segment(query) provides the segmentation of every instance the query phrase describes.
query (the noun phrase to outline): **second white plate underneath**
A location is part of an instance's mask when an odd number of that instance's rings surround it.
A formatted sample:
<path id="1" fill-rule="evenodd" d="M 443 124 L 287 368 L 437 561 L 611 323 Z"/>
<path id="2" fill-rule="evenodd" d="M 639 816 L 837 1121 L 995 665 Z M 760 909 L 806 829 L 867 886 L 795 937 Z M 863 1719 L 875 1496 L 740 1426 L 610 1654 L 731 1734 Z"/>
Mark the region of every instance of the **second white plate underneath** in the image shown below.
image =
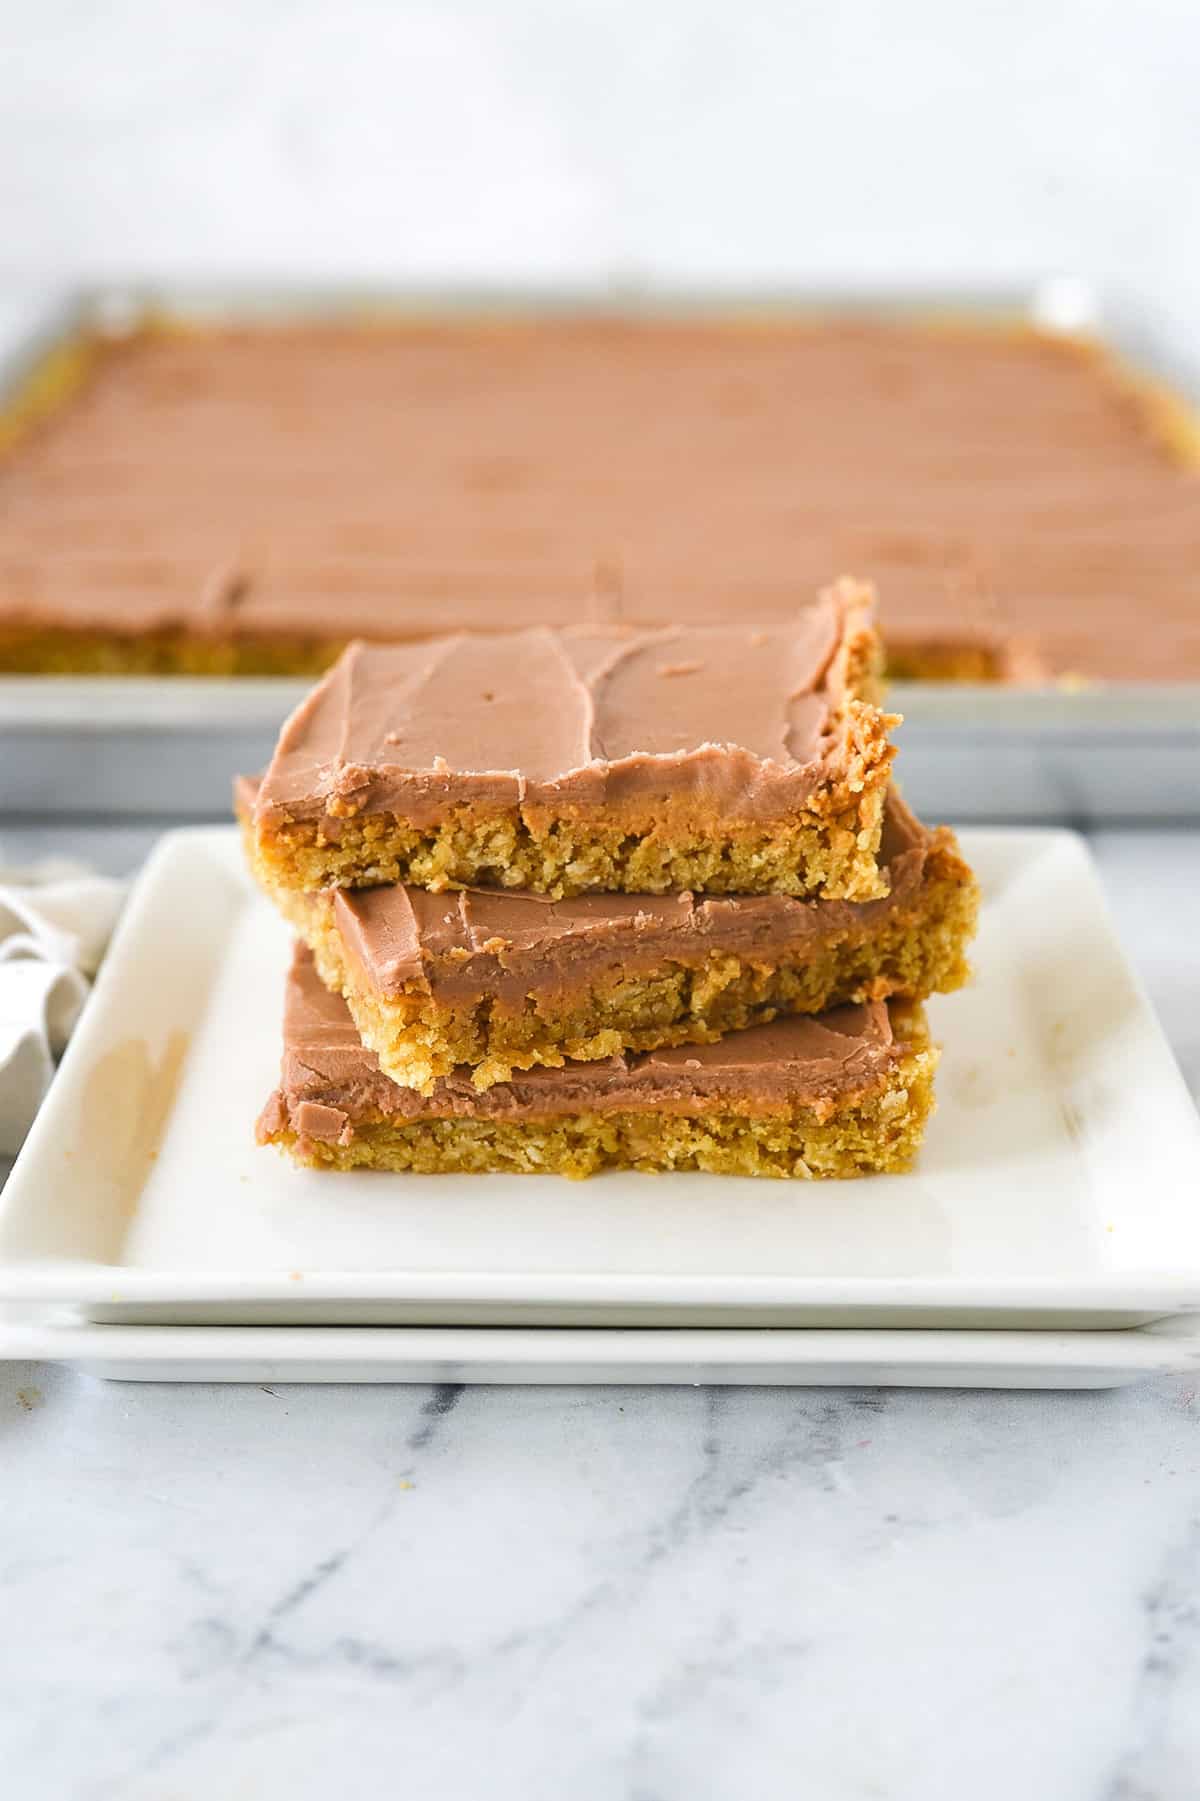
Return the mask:
<path id="1" fill-rule="evenodd" d="M 1177 1317 L 1137 1329 L 1084 1331 L 617 1329 L 506 1327 L 171 1326 L 49 1322 L 0 1324 L 0 1359 L 63 1362 L 96 1376 L 118 1380 L 279 1384 L 293 1382 L 771 1386 L 824 1386 L 1083 1389 L 1116 1387 L 1149 1377 L 1200 1371 L 1200 1326 L 1193 1318 Z"/>
<path id="2" fill-rule="evenodd" d="M 169 834 L 145 869 L 64 1065 L 0 1202 L 0 1298 L 75 1303 L 95 1319 L 126 1322 L 674 1326 L 1108 1327 L 1200 1307 L 1200 1210 L 1194 1205 L 1200 1124 L 1159 1029 L 1117 945 L 1085 846 L 1069 832 L 981 830 L 962 834 L 986 893 L 974 987 L 932 1003 L 933 1027 L 945 1044 L 937 1112 L 918 1168 L 908 1176 L 833 1184 L 625 1174 L 574 1184 L 554 1178 L 455 1178 L 300 1172 L 253 1142 L 253 1118 L 276 1079 L 287 932 L 246 881 L 232 827 Z"/>

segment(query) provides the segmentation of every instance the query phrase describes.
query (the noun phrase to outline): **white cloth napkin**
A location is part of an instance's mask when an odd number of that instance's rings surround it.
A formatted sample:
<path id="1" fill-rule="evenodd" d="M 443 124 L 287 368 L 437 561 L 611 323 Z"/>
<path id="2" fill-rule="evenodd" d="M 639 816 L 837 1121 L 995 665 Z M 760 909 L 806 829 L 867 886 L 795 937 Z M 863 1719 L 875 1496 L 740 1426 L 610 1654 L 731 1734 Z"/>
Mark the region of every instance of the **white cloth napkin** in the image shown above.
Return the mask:
<path id="1" fill-rule="evenodd" d="M 14 1157 L 49 1086 L 56 1056 L 60 1055 L 73 1029 L 125 898 L 123 883 L 97 875 L 78 863 L 57 859 L 26 867 L 0 866 L 0 1156 Z"/>

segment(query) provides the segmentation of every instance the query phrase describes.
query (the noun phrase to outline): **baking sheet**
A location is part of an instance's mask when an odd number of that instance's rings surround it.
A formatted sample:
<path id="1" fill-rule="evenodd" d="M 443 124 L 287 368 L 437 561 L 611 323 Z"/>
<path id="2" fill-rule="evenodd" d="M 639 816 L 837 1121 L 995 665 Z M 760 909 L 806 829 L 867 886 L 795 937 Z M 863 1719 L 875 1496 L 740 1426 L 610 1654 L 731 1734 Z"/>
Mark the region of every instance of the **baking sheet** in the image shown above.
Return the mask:
<path id="1" fill-rule="evenodd" d="M 1167 822 L 1200 821 L 1200 684 L 1023 689 L 982 684 L 896 683 L 890 700 L 904 716 L 900 772 L 907 796 L 920 813 L 953 820 L 1062 822 L 1084 825 L 1149 819 Z M 14 815 L 211 818 L 227 815 L 231 777 L 265 764 L 280 724 L 309 684 L 290 680 L 54 677 L 0 677 L 0 811 Z M 1097 332 L 1138 367 L 1166 381 L 1186 399 L 1200 397 L 1195 363 L 1138 309 L 1098 298 L 1085 283 L 1061 279 L 1006 293 L 936 292 L 723 296 L 670 293 L 390 294 L 359 290 L 239 291 L 233 288 L 112 290 L 97 295 L 0 297 L 0 396 L 62 335 L 88 322 L 122 334 L 149 312 L 192 319 L 368 316 L 386 311 L 555 310 L 615 306 L 639 312 L 755 308 L 1029 319 L 1046 330 Z"/>
<path id="2" fill-rule="evenodd" d="M 895 683 L 888 701 L 903 715 L 898 773 L 909 802 L 925 817 L 960 821 L 1066 823 L 1080 826 L 1133 820 L 1192 821 L 1200 819 L 1200 685 L 1111 689 L 1068 694 L 1052 688 L 1008 691 L 987 685 Z M 39 818 L 89 816 L 203 819 L 228 817 L 232 776 L 264 767 L 280 725 L 310 686 L 305 680 L 49 677 L 0 679 L 0 811 Z"/>

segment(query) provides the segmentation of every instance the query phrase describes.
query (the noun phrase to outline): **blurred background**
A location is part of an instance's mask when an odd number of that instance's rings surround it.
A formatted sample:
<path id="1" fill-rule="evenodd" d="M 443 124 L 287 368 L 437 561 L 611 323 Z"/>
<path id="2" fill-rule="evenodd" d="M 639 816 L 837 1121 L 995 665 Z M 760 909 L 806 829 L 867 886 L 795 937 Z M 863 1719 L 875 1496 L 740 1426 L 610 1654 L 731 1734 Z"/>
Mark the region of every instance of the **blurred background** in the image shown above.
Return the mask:
<path id="1" fill-rule="evenodd" d="M 748 7 L 666 0 L 449 0 L 419 5 L 359 0 L 212 0 L 200 7 L 141 0 L 3 0 L 0 129 L 0 278 L 43 281 L 137 277 L 362 278 L 401 284 L 599 284 L 632 291 L 648 285 L 1002 284 L 1068 271 L 1152 305 L 1177 332 L 1200 316 L 1200 234 L 1194 229 L 1195 179 L 1200 166 L 1200 10 L 1193 0 L 910 1 L 904 6 L 860 0 L 762 0 Z"/>

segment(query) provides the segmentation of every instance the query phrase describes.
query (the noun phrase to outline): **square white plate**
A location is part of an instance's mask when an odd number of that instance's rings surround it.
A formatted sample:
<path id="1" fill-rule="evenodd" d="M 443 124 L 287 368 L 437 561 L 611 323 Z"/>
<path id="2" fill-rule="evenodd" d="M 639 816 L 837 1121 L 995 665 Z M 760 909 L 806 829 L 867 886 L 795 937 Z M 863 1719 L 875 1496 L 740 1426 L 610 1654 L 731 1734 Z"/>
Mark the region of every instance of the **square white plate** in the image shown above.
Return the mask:
<path id="1" fill-rule="evenodd" d="M 532 1327 L 167 1326 L 0 1320 L 0 1359 L 68 1363 L 95 1377 L 134 1381 L 285 1383 L 396 1383 L 852 1386 L 1055 1389 L 1110 1388 L 1154 1376 L 1200 1371 L 1200 1321 L 1178 1316 L 1137 1329 L 1081 1331 L 836 1329 L 607 1329 Z"/>
<path id="2" fill-rule="evenodd" d="M 549 1177 L 430 1177 L 302 1172 L 253 1142 L 253 1119 L 276 1079 L 287 932 L 246 879 L 233 827 L 169 833 L 147 864 L 61 1070 L 3 1195 L 0 1223 L 0 1299 L 76 1304 L 94 1320 L 124 1323 L 1048 1328 L 1125 1326 L 1200 1306 L 1200 1124 L 1166 1044 L 1117 944 L 1086 848 L 1073 833 L 977 829 L 961 836 L 986 893 L 974 987 L 932 1003 L 933 1027 L 945 1044 L 938 1111 L 914 1174 L 834 1184 L 612 1173 L 580 1185 Z"/>

